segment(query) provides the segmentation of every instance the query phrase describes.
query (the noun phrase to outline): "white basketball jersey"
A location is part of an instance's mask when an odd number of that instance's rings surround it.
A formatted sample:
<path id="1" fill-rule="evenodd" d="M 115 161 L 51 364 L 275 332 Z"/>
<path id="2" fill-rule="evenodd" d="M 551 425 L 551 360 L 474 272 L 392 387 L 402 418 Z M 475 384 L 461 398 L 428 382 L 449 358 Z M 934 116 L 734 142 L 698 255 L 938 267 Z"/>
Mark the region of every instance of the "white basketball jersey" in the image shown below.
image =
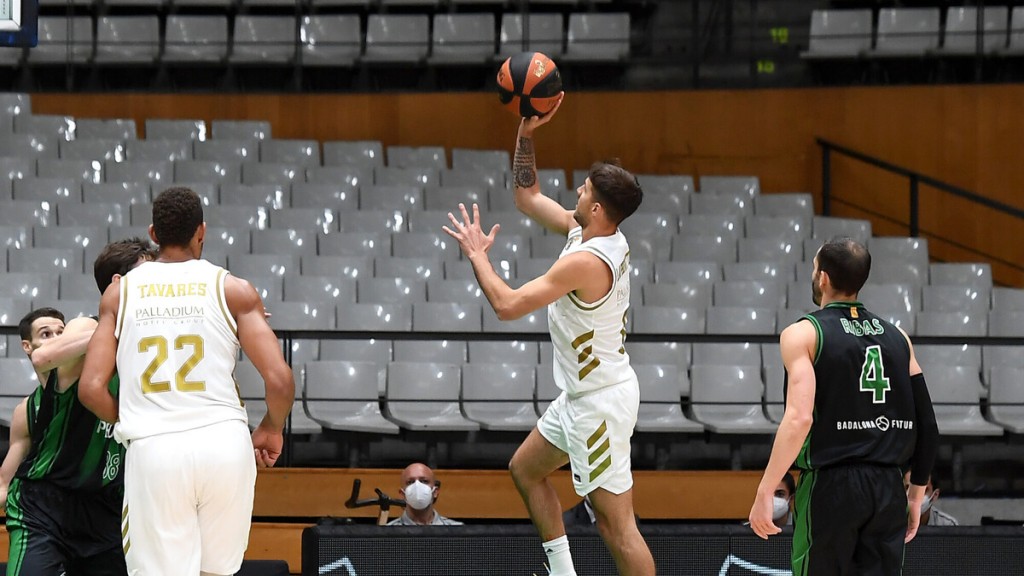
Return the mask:
<path id="1" fill-rule="evenodd" d="M 197 428 L 228 420 L 248 421 L 233 375 L 238 349 L 237 326 L 226 305 L 224 282 L 227 271 L 204 260 L 191 260 L 177 263 L 145 262 L 121 278 L 120 305 L 115 333 L 118 338 L 117 368 L 120 379 L 118 437 L 122 441 Z"/>
<path id="2" fill-rule="evenodd" d="M 585 250 L 597 256 L 611 269 L 613 281 L 610 291 L 598 301 L 591 303 L 582 302 L 574 293 L 567 294 L 548 306 L 548 321 L 554 353 L 554 381 L 558 387 L 573 396 L 636 379 L 624 347 L 626 314 L 630 298 L 630 265 L 628 244 L 623 234 L 618 231 L 612 235 L 593 238 L 582 242 L 582 228 L 578 227 L 569 232 L 566 245 L 559 258 Z"/>

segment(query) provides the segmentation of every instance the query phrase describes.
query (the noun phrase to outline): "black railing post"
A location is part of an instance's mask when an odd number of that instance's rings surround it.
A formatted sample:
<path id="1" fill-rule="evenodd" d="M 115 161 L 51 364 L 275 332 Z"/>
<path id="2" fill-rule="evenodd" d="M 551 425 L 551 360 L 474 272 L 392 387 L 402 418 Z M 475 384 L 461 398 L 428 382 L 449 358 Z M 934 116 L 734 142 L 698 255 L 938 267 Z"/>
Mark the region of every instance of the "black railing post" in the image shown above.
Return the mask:
<path id="1" fill-rule="evenodd" d="M 822 150 L 822 213 L 825 217 L 830 215 L 831 193 L 830 145 L 819 140 L 819 144 Z"/>
<path id="2" fill-rule="evenodd" d="M 914 237 L 919 236 L 919 180 L 916 174 L 909 175 L 909 236 Z"/>

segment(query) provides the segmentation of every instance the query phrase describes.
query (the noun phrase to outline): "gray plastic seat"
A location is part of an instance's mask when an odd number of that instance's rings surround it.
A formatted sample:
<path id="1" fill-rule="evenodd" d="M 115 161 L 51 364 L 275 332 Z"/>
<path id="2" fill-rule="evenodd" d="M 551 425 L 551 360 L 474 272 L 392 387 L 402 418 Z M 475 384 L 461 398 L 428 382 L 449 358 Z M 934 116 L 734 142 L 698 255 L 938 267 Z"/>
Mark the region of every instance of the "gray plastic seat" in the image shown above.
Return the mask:
<path id="1" fill-rule="evenodd" d="M 75 139 L 76 122 L 72 116 L 36 114 L 22 114 L 14 117 L 14 134 L 25 134 L 49 137 L 56 143 L 62 140 L 70 141 Z"/>
<path id="2" fill-rule="evenodd" d="M 479 168 L 464 168 L 460 169 L 444 169 L 439 172 L 439 180 L 441 185 L 446 187 L 467 188 L 474 188 L 481 197 L 472 201 L 482 206 L 490 205 L 488 197 L 491 190 L 504 191 L 511 195 L 506 186 L 507 170 L 503 170 Z M 493 210 L 506 210 L 513 207 L 502 205 L 496 205 Z"/>
<path id="3" fill-rule="evenodd" d="M 421 212 L 412 212 L 408 214 L 401 210 L 372 210 L 366 209 L 353 212 L 342 212 L 338 214 L 340 232 L 376 232 L 383 233 L 404 232 L 409 228 L 409 222 L 412 214 L 421 214 Z M 440 230 L 439 226 L 430 231 Z M 409 230 L 414 232 L 426 230 Z"/>
<path id="4" fill-rule="evenodd" d="M 949 6 L 946 10 L 942 47 L 934 51 L 937 55 L 974 55 L 977 51 L 978 31 L 978 12 L 976 7 L 968 6 Z M 992 54 L 1007 46 L 1007 26 L 1009 18 L 1009 9 L 1005 6 L 986 6 L 983 11 L 982 20 L 982 53 Z"/>
<path id="5" fill-rule="evenodd" d="M 371 14 L 368 18 L 367 24 L 365 52 L 360 61 L 368 63 L 420 63 L 426 58 L 429 48 L 429 17 L 425 14 L 403 14 L 399 15 L 383 14 Z"/>
<path id="6" fill-rule="evenodd" d="M 679 217 L 679 237 L 684 238 L 704 236 L 718 236 L 736 238 L 743 236 L 744 232 L 743 219 L 737 215 L 727 214 L 696 214 L 694 215 L 683 215 Z"/>
<path id="7" fill-rule="evenodd" d="M 306 169 L 306 176 L 307 182 L 321 185 L 325 184 L 355 188 L 366 185 L 373 185 L 374 179 L 374 167 L 367 164 L 355 164 L 344 166 L 333 166 L 311 167 Z"/>
<path id="8" fill-rule="evenodd" d="M 461 303 L 473 301 L 483 303 L 485 297 L 475 278 L 460 279 L 432 278 L 427 283 L 428 302 L 447 303 Z"/>
<path id="9" fill-rule="evenodd" d="M 991 308 L 994 310 L 1008 310 L 1019 311 L 1024 310 L 1024 289 L 1004 287 L 993 287 L 991 294 Z"/>
<path id="10" fill-rule="evenodd" d="M 701 195 L 708 196 L 716 196 L 720 195 L 744 197 L 751 200 L 760 195 L 760 185 L 758 176 L 718 176 L 711 175 L 699 177 L 699 190 Z M 746 213 L 753 213 L 753 204 L 751 202 Z"/>
<path id="11" fill-rule="evenodd" d="M 398 426 L 384 417 L 381 411 L 378 395 L 378 376 L 381 371 L 386 371 L 386 365 L 375 362 L 351 361 L 320 361 L 306 363 L 304 373 L 305 384 L 303 390 L 304 406 L 310 417 L 326 429 L 377 434 L 398 434 Z"/>
<path id="12" fill-rule="evenodd" d="M 729 192 L 723 191 L 718 193 L 696 194 L 690 198 L 690 214 L 695 215 L 732 215 L 743 217 L 753 215 L 753 203 L 751 198 L 743 192 Z"/>
<path id="13" fill-rule="evenodd" d="M 92 61 L 94 49 L 94 36 L 91 16 L 40 16 L 38 20 L 38 45 L 27 52 L 27 61 L 32 64 L 63 64 L 69 61 L 78 64 L 85 64 Z"/>
<path id="14" fill-rule="evenodd" d="M 102 248 L 108 241 L 108 229 L 104 227 L 78 226 L 60 226 L 43 229 L 39 228 L 34 231 L 34 248 L 52 248 L 69 249 L 73 247 L 79 250 Z M 91 272 L 92 264 L 91 260 L 88 265 Z"/>
<path id="15" fill-rule="evenodd" d="M 630 18 L 628 13 L 582 13 L 576 12 L 569 15 L 566 49 L 563 59 L 569 61 L 600 62 L 619 62 L 628 57 L 630 45 Z"/>
<path id="16" fill-rule="evenodd" d="M 5 179 L 9 181 L 17 179 L 30 178 L 37 174 L 37 159 L 34 157 L 18 157 L 8 156 L 6 157 L 0 157 L 0 182 Z M 10 195 L 6 193 L 4 200 L 11 200 Z M 51 160 L 51 158 L 45 158 Z"/>
<path id="17" fill-rule="evenodd" d="M 272 314 L 269 320 L 270 326 L 276 330 L 329 330 L 334 329 L 336 314 L 334 302 L 302 302 L 280 301 L 268 306 L 268 311 Z"/>
<path id="18" fill-rule="evenodd" d="M 890 311 L 897 310 L 912 314 L 916 314 L 921 308 L 920 291 L 916 286 L 908 284 L 866 284 L 861 290 L 858 296 L 860 301 L 871 311 L 880 310 Z M 805 287 L 803 292 L 810 294 L 810 287 Z"/>
<path id="19" fill-rule="evenodd" d="M 231 163 L 252 162 L 259 162 L 259 142 L 252 139 L 232 139 L 223 138 L 193 142 L 193 159 L 200 161 L 219 161 Z"/>
<path id="20" fill-rule="evenodd" d="M 466 362 L 467 356 L 467 345 L 465 341 L 457 340 L 395 340 L 392 345 L 392 352 L 395 362 L 438 362 L 448 364 L 462 364 Z"/>
<path id="21" fill-rule="evenodd" d="M 423 279 L 394 277 L 392 278 L 360 278 L 358 282 L 357 301 L 363 303 L 409 304 L 426 302 L 426 283 Z"/>
<path id="22" fill-rule="evenodd" d="M 361 42 L 362 33 L 359 15 L 341 14 L 319 14 L 303 17 L 300 34 L 303 66 L 352 67 L 359 57 L 362 49 Z"/>
<path id="23" fill-rule="evenodd" d="M 802 261 L 803 257 L 803 247 L 801 243 L 784 239 L 772 238 L 739 238 L 737 246 L 739 263 L 774 262 L 781 264 L 785 264 L 791 277 L 795 270 L 794 265 Z"/>
<path id="24" fill-rule="evenodd" d="M 293 182 L 303 182 L 305 178 L 305 169 L 300 165 L 292 163 L 268 163 L 244 162 L 241 166 L 241 183 L 246 184 L 275 184 L 289 188 Z"/>
<path id="25" fill-rule="evenodd" d="M 242 277 L 270 275 L 283 277 L 292 274 L 297 274 L 300 269 L 298 256 L 286 254 L 243 254 L 229 258 L 229 268 L 231 272 Z"/>
<path id="26" fill-rule="evenodd" d="M 11 414 L 24 398 L 30 394 L 39 386 L 38 377 L 29 358 L 25 357 L 17 358 L 0 358 L 0 407 L 0 424 L 10 428 Z M 21 317 L 3 323 L 8 324 L 16 324 Z"/>
<path id="27" fill-rule="evenodd" d="M 57 226 L 57 206 L 51 201 L 16 200 L 3 203 L 3 208 L 0 212 L 0 225 L 15 226 L 25 225 L 38 226 Z"/>
<path id="28" fill-rule="evenodd" d="M 512 340 L 506 341 L 486 341 L 472 340 L 468 343 L 468 359 L 471 364 L 494 365 L 508 364 L 513 365 L 533 365 L 538 363 L 538 347 L 536 342 Z"/>
<path id="29" fill-rule="evenodd" d="M 207 128 L 204 120 L 182 119 L 158 119 L 152 118 L 145 121 L 145 127 L 146 139 L 152 140 L 197 141 L 207 140 Z"/>
<path id="30" fill-rule="evenodd" d="M 193 160 L 193 155 L 192 141 L 154 140 L 128 140 L 125 145 L 125 159 L 132 161 L 164 161 Z"/>
<path id="31" fill-rule="evenodd" d="M 290 229 L 268 229 L 266 230 L 255 230 L 251 231 L 252 245 L 252 254 L 288 254 L 300 256 L 315 256 L 317 252 L 317 241 L 316 232 L 312 230 Z"/>
<path id="32" fill-rule="evenodd" d="M 859 10 L 813 10 L 811 14 L 811 24 L 808 50 L 801 52 L 800 57 L 806 59 L 856 58 L 863 52 L 871 48 L 872 38 L 872 11 L 868 9 Z"/>
<path id="33" fill-rule="evenodd" d="M 413 330 L 422 331 L 451 332 L 475 332 L 482 330 L 482 305 L 477 302 L 453 303 L 427 302 L 413 303 Z"/>
<path id="34" fill-rule="evenodd" d="M 62 273 L 59 277 L 59 296 L 61 301 L 70 300 L 92 300 L 94 303 L 92 314 L 95 314 L 98 308 L 100 294 L 94 277 L 90 269 L 90 273 Z"/>
<path id="35" fill-rule="evenodd" d="M 1010 18 L 1009 39 L 1008 46 L 999 52 L 1003 55 L 1014 56 L 1024 54 L 1024 7 L 1013 7 Z"/>
<path id="36" fill-rule="evenodd" d="M 171 63 L 220 63 L 226 60 L 228 52 L 228 20 L 226 16 L 214 15 L 175 15 L 167 16 L 164 50 L 161 61 Z"/>
<path id="37" fill-rule="evenodd" d="M 936 263 L 929 266 L 930 285 L 957 285 L 988 289 L 992 289 L 993 279 L 991 267 L 988 263 Z"/>
<path id="38" fill-rule="evenodd" d="M 267 413 L 265 398 L 265 387 L 263 379 L 249 359 L 242 359 L 235 364 L 234 377 L 239 393 L 247 414 L 250 429 L 254 429 Z"/>
<path id="39" fill-rule="evenodd" d="M 938 8 L 881 8 L 878 16 L 876 45 L 874 49 L 867 52 L 871 57 L 887 57 L 902 58 L 922 56 L 928 51 L 938 48 L 939 44 L 940 12 Z"/>
<path id="40" fill-rule="evenodd" d="M 392 168 L 433 168 L 440 170 L 447 168 L 447 156 L 444 148 L 439 146 L 403 146 L 393 145 L 387 147 L 387 167 Z"/>
<path id="41" fill-rule="evenodd" d="M 675 262 L 705 262 L 712 261 L 721 264 L 737 262 L 737 239 L 719 236 L 710 237 L 672 238 L 672 248 L 671 259 Z"/>
<path id="42" fill-rule="evenodd" d="M 57 274 L 63 272 L 81 273 L 83 269 L 83 253 L 81 249 L 75 248 L 38 248 L 34 247 L 17 250 L 8 250 L 7 261 L 8 270 L 13 273 L 38 273 Z"/>
<path id="43" fill-rule="evenodd" d="M 262 206 L 272 210 L 287 208 L 290 204 L 290 188 L 277 184 L 246 184 L 224 183 L 220 186 L 219 200 L 221 206 Z M 312 245 L 315 251 L 315 241 Z"/>
<path id="44" fill-rule="evenodd" d="M 982 415 L 980 405 L 980 396 L 982 389 L 977 367 L 961 366 L 934 365 L 928 367 L 928 386 L 940 434 L 944 436 L 999 436 L 1003 434 L 1003 428 L 986 421 Z"/>
<path id="45" fill-rule="evenodd" d="M 63 160 L 42 158 L 37 161 L 37 172 L 39 179 L 44 181 L 57 180 L 68 180 L 76 182 L 86 182 L 97 183 L 103 181 L 103 171 L 101 163 L 89 160 Z M 24 188 L 20 199 L 31 199 L 24 196 Z M 27 181 L 32 182 L 34 178 Z M 19 182 L 26 182 L 24 179 Z"/>
<path id="46" fill-rule="evenodd" d="M 643 306 L 635 310 L 633 314 L 632 332 L 642 334 L 705 334 L 706 320 L 706 309 L 696 308 L 669 307 L 653 306 Z"/>
<path id="47" fill-rule="evenodd" d="M 687 375 L 692 359 L 692 348 L 689 342 L 666 341 L 662 342 L 638 342 L 627 339 L 625 348 L 630 357 L 631 364 L 671 364 L 676 366 L 681 376 L 680 387 L 683 397 L 689 397 L 689 381 Z"/>
<path id="48" fill-rule="evenodd" d="M 763 413 L 762 404 L 764 385 L 761 379 L 760 365 L 695 365 L 691 369 L 691 409 L 694 419 L 710 431 L 719 434 L 773 434 L 778 426 L 768 420 Z"/>
<path id="49" fill-rule="evenodd" d="M 120 64 L 151 64 L 156 61 L 160 51 L 160 24 L 157 16 L 103 16 L 98 18 L 96 26 L 96 50 L 95 61 L 99 63 Z"/>
<path id="50" fill-rule="evenodd" d="M 358 188 L 344 184 L 315 183 L 303 182 L 292 182 L 291 191 L 292 207 L 296 209 L 311 209 L 347 211 L 353 211 L 357 209 L 358 203 Z"/>
<path id="51" fill-rule="evenodd" d="M 537 419 L 534 403 L 535 387 L 535 365 L 516 365 L 507 363 L 495 365 L 473 363 L 462 365 L 462 408 L 467 419 L 479 423 L 482 430 L 526 432 L 535 426 Z"/>
<path id="52" fill-rule="evenodd" d="M 542 416 L 545 412 L 552 401 L 556 399 L 562 392 L 557 386 L 554 380 L 553 370 L 551 365 L 541 363 L 536 369 L 537 388 L 536 393 L 536 408 L 538 416 Z"/>
<path id="53" fill-rule="evenodd" d="M 202 182 L 218 184 L 225 183 L 241 183 L 241 170 L 240 163 L 231 161 L 178 160 L 174 162 L 174 182 Z"/>
<path id="54" fill-rule="evenodd" d="M 918 287 L 928 283 L 928 268 L 921 268 L 911 262 L 887 262 L 883 261 L 875 263 L 873 260 L 867 286 L 877 281 L 888 283 L 906 284 L 911 286 Z M 814 253 L 806 258 L 811 259 L 816 253 L 816 248 Z M 805 245 L 805 256 L 807 248 Z"/>
<path id="55" fill-rule="evenodd" d="M 392 233 L 392 253 L 395 258 L 429 258 L 435 260 L 439 258 L 446 261 L 460 260 L 460 248 L 455 240 L 443 232 L 439 233 L 411 233 Z"/>
<path id="56" fill-rule="evenodd" d="M 135 120 L 123 118 L 108 119 L 92 118 L 78 118 L 76 122 L 76 140 L 115 140 L 124 141 L 137 139 L 137 132 Z"/>
<path id="57" fill-rule="evenodd" d="M 204 207 L 204 217 L 208 226 L 237 227 L 256 229 L 265 229 L 269 227 L 269 208 L 262 206 L 232 206 L 210 205 Z"/>
<path id="58" fill-rule="evenodd" d="M 174 168 L 173 163 L 166 161 L 134 161 L 118 162 L 106 161 L 104 169 L 105 177 L 108 182 L 150 182 L 155 186 L 159 185 L 168 187 L 174 179 Z"/>
<path id="59" fill-rule="evenodd" d="M 785 368 L 781 358 L 778 344 L 770 344 L 766 343 L 761 345 L 762 351 L 762 368 L 764 372 L 765 386 L 765 413 L 772 422 L 781 422 L 785 409 L 784 389 L 786 377 Z"/>
<path id="60" fill-rule="evenodd" d="M 1024 434 L 1024 388 L 1021 384 L 1024 380 L 1024 367 L 1012 367 L 1002 366 L 993 368 L 991 375 L 989 401 L 989 420 L 1001 426 L 1013 434 Z"/>
<path id="61" fill-rule="evenodd" d="M 814 214 L 813 197 L 807 193 L 771 193 L 769 194 L 760 194 L 754 198 L 754 215 L 759 216 L 793 216 L 807 218 L 812 218 Z"/>
<path id="62" fill-rule="evenodd" d="M 462 416 L 459 403 L 461 384 L 461 367 L 453 364 L 392 362 L 388 367 L 386 416 L 404 429 L 426 431 L 473 431 L 479 429 L 479 424 L 468 420 Z"/>
<path id="63" fill-rule="evenodd" d="M 353 280 L 372 277 L 373 269 L 373 258 L 368 256 L 325 256 L 320 255 L 311 257 L 307 256 L 301 258 L 302 276 L 344 278 Z"/>
<path id="64" fill-rule="evenodd" d="M 752 262 L 727 263 L 723 267 L 723 274 L 726 281 L 756 281 L 775 282 L 783 284 L 794 280 L 794 267 L 792 263 L 769 261 L 756 261 Z"/>
<path id="65" fill-rule="evenodd" d="M 412 305 L 408 303 L 394 304 L 358 303 L 338 308 L 338 315 L 335 327 L 339 330 L 360 331 L 407 332 L 412 330 Z"/>
<path id="66" fill-rule="evenodd" d="M 363 165 L 376 166 L 383 166 L 385 160 L 382 143 L 376 140 L 356 141 L 323 141 L 323 166 L 359 166 Z"/>
<path id="67" fill-rule="evenodd" d="M 714 306 L 747 306 L 771 308 L 784 308 L 787 302 L 786 287 L 785 283 L 770 281 L 725 281 L 714 284 Z"/>
<path id="68" fill-rule="evenodd" d="M 276 311 L 270 309 L 278 303 L 283 301 L 283 277 L 281 276 L 264 272 L 255 274 L 246 275 L 245 279 L 254 287 L 260 297 L 268 307 L 267 312 L 272 313 L 276 313 Z M 226 268 L 232 258 L 237 256 L 230 254 L 226 256 L 228 262 L 224 262 L 214 254 L 208 254 L 214 250 L 204 250 L 203 257 L 213 263 Z M 282 322 L 292 322 L 290 319 Z"/>
<path id="69" fill-rule="evenodd" d="M 260 162 L 295 164 L 306 167 L 321 165 L 320 150 L 320 145 L 318 141 L 314 140 L 286 139 L 267 139 L 259 142 Z"/>
<path id="70" fill-rule="evenodd" d="M 537 51 L 556 59 L 562 55 L 564 42 L 564 21 L 561 13 L 551 13 L 531 12 L 528 16 L 528 35 L 526 47 L 523 43 L 523 16 L 519 13 L 504 13 L 502 17 L 499 39 L 499 56 L 503 59 L 525 51 Z"/>
<path id="71" fill-rule="evenodd" d="M 28 248 L 33 246 L 33 227 L 22 225 L 4 225 L 0 227 L 0 246 L 3 250 L 0 251 L 6 253 L 6 249 L 19 249 Z M 41 231 L 54 230 L 57 228 L 53 227 Z"/>
<path id="72" fill-rule="evenodd" d="M 694 343 L 692 350 L 692 365 L 755 365 L 760 366 L 762 362 L 761 349 L 760 345 L 755 343 Z"/>
<path id="73" fill-rule="evenodd" d="M 1010 345 L 986 345 L 982 347 L 982 375 L 985 382 L 991 388 L 992 371 L 998 367 L 1007 367 L 1024 368 L 1024 354 L 1021 354 L 1021 347 Z"/>
<path id="74" fill-rule="evenodd" d="M 867 220 L 819 216 L 814 216 L 812 224 L 812 238 L 823 242 L 837 236 L 851 237 L 861 242 L 867 242 L 872 234 L 871 222 Z M 814 257 L 805 248 L 805 257 L 809 259 Z"/>
<path id="75" fill-rule="evenodd" d="M 515 263 L 516 279 L 523 281 L 528 281 L 543 275 L 550 269 L 555 260 L 551 258 L 516 258 Z"/>
<path id="76" fill-rule="evenodd" d="M 58 158 L 58 143 L 61 138 L 55 136 L 40 134 L 3 134 L 0 138 L 0 156 L 31 159 L 42 158 Z"/>
<path id="77" fill-rule="evenodd" d="M 235 18 L 232 50 L 228 61 L 234 64 L 263 64 L 270 63 L 285 64 L 294 61 L 297 44 L 295 22 L 291 17 L 240 15 Z"/>
<path id="78" fill-rule="evenodd" d="M 657 262 L 654 271 L 654 278 L 657 283 L 683 284 L 698 283 L 713 283 L 722 280 L 722 266 L 716 262 L 693 261 L 691 262 Z"/>
<path id="79" fill-rule="evenodd" d="M 418 279 L 424 281 L 434 278 L 443 278 L 443 265 L 440 259 L 435 256 L 431 257 L 412 257 L 408 258 L 390 257 L 378 257 L 375 261 L 375 277 L 380 278 L 397 278 Z"/>
<path id="80" fill-rule="evenodd" d="M 289 276 L 284 278 L 284 300 L 298 302 L 332 302 L 336 304 L 352 304 L 356 302 L 356 295 L 357 291 L 355 279 L 337 275 L 329 276 L 304 275 L 300 276 Z"/>
<path id="81" fill-rule="evenodd" d="M 923 309 L 927 311 L 944 312 L 967 311 L 979 313 L 988 311 L 991 298 L 990 289 L 986 288 L 967 287 L 952 285 L 940 285 L 932 286 L 923 286 Z"/>
<path id="82" fill-rule="evenodd" d="M 461 148 L 452 148 L 452 170 L 457 171 L 497 173 L 505 174 L 509 172 L 511 167 L 511 159 L 509 153 L 504 150 L 496 150 Z"/>
<path id="83" fill-rule="evenodd" d="M 776 334 L 776 308 L 759 308 L 747 306 L 712 306 L 706 310 L 706 329 L 709 334 Z"/>
<path id="84" fill-rule="evenodd" d="M 486 306 L 483 310 L 483 332 L 511 333 L 548 333 L 547 310 L 545 309 L 528 313 L 518 319 L 505 321 L 499 320 L 493 310 L 490 306 Z"/>
<path id="85" fill-rule="evenodd" d="M 320 361 L 357 361 L 372 362 L 378 364 L 378 394 L 383 397 L 386 390 L 386 369 L 392 358 L 392 340 L 374 338 L 368 339 L 349 339 L 321 339 L 320 344 Z"/>
<path id="86" fill-rule="evenodd" d="M 86 139 L 79 137 L 73 141 L 59 141 L 60 158 L 66 160 L 108 161 L 120 162 L 125 160 L 125 146 L 124 141 L 117 139 Z"/>
<path id="87" fill-rule="evenodd" d="M 374 180 L 378 187 L 394 187 L 411 186 L 415 187 L 436 186 L 440 183 L 439 173 L 437 168 L 430 166 L 411 166 L 398 168 L 390 167 L 376 167 Z"/>
<path id="88" fill-rule="evenodd" d="M 988 320 L 985 312 L 967 312 L 963 311 L 947 312 L 932 312 L 925 311 L 917 313 L 915 334 L 922 336 L 988 336 Z"/>
<path id="89" fill-rule="evenodd" d="M 745 218 L 745 234 L 746 238 L 771 239 L 784 239 L 796 242 L 801 242 L 805 239 L 811 237 L 811 217 L 803 215 L 769 216 L 756 215 Z"/>
<path id="90" fill-rule="evenodd" d="M 687 418 L 682 411 L 681 397 L 682 389 L 680 382 L 687 379 L 685 371 L 680 372 L 674 364 L 647 364 L 633 363 L 632 366 L 638 378 L 640 395 L 640 402 L 636 426 L 636 431 L 640 433 L 698 433 L 703 431 L 703 426 Z M 684 387 L 688 394 L 690 387 L 688 381 Z"/>
<path id="91" fill-rule="evenodd" d="M 459 203 L 464 204 L 469 210 L 474 203 L 481 207 L 481 212 L 487 211 L 489 204 L 487 187 L 458 185 L 449 186 L 448 185 L 425 187 L 423 194 L 423 206 L 424 210 L 441 211 L 445 210 L 456 211 Z"/>
<path id="92" fill-rule="evenodd" d="M 643 302 L 645 306 L 694 308 L 692 309 L 708 308 L 712 303 L 712 287 L 710 283 L 694 282 L 690 283 L 665 283 L 643 284 L 642 289 Z"/>
<path id="93" fill-rule="evenodd" d="M 936 365 L 967 366 L 976 368 L 980 373 L 982 365 L 982 350 L 981 346 L 964 344 L 952 345 L 918 344 L 914 346 L 915 356 L 921 366 L 927 371 L 928 367 Z"/>
<path id="94" fill-rule="evenodd" d="M 926 238 L 906 237 L 873 237 L 868 240 L 867 246 L 872 256 L 872 268 L 877 263 L 883 262 L 892 264 L 905 263 L 910 263 L 922 270 L 927 270 L 929 262 L 928 242 Z"/>
<path id="95" fill-rule="evenodd" d="M 423 192 L 422 185 L 414 184 L 391 184 L 389 185 L 361 186 L 359 192 L 359 202 L 361 210 L 397 210 L 410 211 L 423 209 Z"/>
<path id="96" fill-rule="evenodd" d="M 988 335 L 995 337 L 1024 337 L 1024 312 L 1018 311 L 1002 311 L 994 310 L 988 313 Z"/>
<path id="97" fill-rule="evenodd" d="M 251 232 L 246 228 L 237 228 L 223 227 L 208 225 L 206 230 L 206 234 L 204 248 L 217 250 L 223 254 L 232 256 L 250 254 L 252 250 Z"/>
<path id="98" fill-rule="evenodd" d="M 11 272 L 0 275 L 0 289 L 5 296 L 16 300 L 52 301 L 58 298 L 59 273 L 55 268 L 52 272 Z M 16 325 L 20 318 L 13 318 L 13 324 Z M 29 312 L 31 308 L 26 308 L 22 314 Z"/>
<path id="99" fill-rule="evenodd" d="M 334 233 L 326 235 L 318 235 L 318 255 L 323 256 L 387 256 L 391 254 L 391 238 L 390 233 L 374 232 L 347 232 L 343 230 L 339 233 Z"/>
<path id="100" fill-rule="evenodd" d="M 489 13 L 462 13 L 458 14 L 434 14 L 433 19 L 432 50 L 427 62 L 435 65 L 474 64 L 489 63 L 495 54 L 495 24 L 494 15 Z"/>
<path id="101" fill-rule="evenodd" d="M 274 229 L 311 231 L 320 234 L 329 234 L 338 230 L 337 217 L 334 210 L 330 208 L 283 208 L 274 211 L 271 215 L 271 227 Z M 311 245 L 316 246 L 315 240 Z"/>
<path id="102" fill-rule="evenodd" d="M 272 138 L 272 128 L 270 122 L 265 120 L 240 120 L 214 119 L 211 124 L 212 138 L 216 139 L 249 141 L 254 140 L 263 140 Z"/>
<path id="103" fill-rule="evenodd" d="M 109 203 L 77 204 L 63 202 L 57 206 L 57 223 L 62 226 L 68 225 L 77 226 L 119 226 L 127 224 L 129 219 L 127 212 L 122 205 Z"/>

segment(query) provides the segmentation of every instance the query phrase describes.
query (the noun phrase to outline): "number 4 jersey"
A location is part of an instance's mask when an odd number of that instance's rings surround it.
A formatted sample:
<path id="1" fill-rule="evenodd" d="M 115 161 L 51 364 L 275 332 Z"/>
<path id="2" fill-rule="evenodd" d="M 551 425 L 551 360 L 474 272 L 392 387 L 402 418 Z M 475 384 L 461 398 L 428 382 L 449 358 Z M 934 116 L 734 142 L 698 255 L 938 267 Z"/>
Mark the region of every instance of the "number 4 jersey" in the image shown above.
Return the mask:
<path id="1" fill-rule="evenodd" d="M 869 463 L 884 465 L 904 465 L 913 453 L 916 437 L 914 400 L 909 377 L 910 348 L 899 328 L 868 311 L 859 302 L 836 302 L 803 317 L 800 321 L 809 321 L 817 331 L 817 352 L 814 359 L 815 391 L 813 425 L 797 459 L 797 466 L 803 469 L 818 469 L 838 464 Z"/>
<path id="2" fill-rule="evenodd" d="M 236 324 L 227 307 L 224 291 L 224 281 L 228 271 L 203 260 L 191 260 L 177 263 L 145 262 L 121 278 L 120 306 L 117 317 L 116 334 L 118 338 L 117 369 L 120 377 L 119 420 L 116 429 L 117 438 L 123 441 L 197 428 L 228 420 L 248 421 L 233 374 L 239 347 Z"/>

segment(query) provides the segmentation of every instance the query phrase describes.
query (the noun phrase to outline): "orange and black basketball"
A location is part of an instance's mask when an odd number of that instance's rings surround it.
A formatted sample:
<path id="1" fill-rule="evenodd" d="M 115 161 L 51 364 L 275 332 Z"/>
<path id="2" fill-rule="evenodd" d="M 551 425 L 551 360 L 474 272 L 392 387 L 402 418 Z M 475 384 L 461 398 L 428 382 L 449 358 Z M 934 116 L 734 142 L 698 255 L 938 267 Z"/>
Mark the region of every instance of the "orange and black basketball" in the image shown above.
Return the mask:
<path id="1" fill-rule="evenodd" d="M 544 54 L 537 52 L 524 52 L 508 58 L 499 69 L 497 77 L 500 101 L 511 111 L 523 117 L 542 116 L 551 111 L 557 103 L 559 93 L 563 90 L 560 74 L 554 62 Z"/>

